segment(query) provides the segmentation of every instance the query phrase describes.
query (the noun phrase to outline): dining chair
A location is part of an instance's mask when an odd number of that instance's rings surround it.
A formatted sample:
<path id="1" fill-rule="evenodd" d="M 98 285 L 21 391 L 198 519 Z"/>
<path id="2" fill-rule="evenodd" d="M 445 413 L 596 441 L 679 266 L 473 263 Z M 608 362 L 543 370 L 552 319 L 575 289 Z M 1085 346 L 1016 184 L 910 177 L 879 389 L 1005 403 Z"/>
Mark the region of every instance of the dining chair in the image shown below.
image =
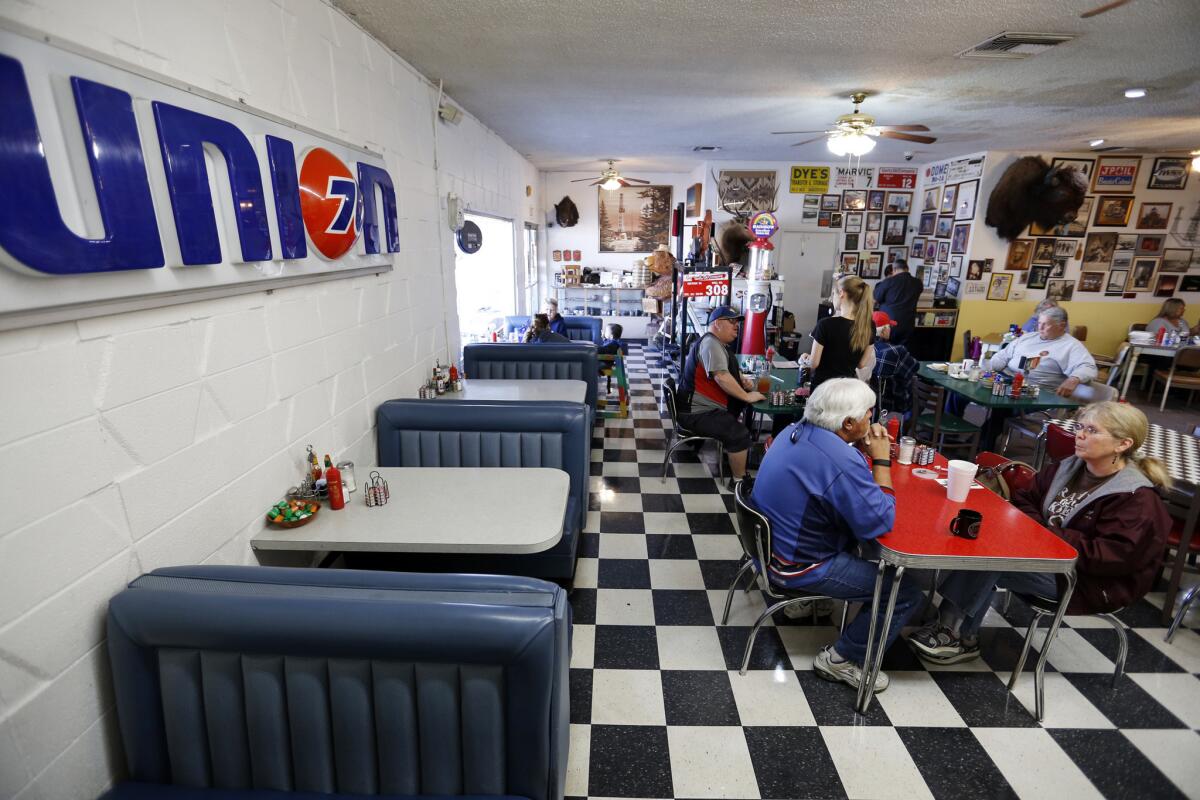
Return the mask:
<path id="1" fill-rule="evenodd" d="M 1178 388 L 1188 389 L 1188 406 L 1190 407 L 1196 391 L 1200 389 L 1200 345 L 1181 346 L 1175 353 L 1169 370 L 1154 370 L 1148 399 L 1152 401 L 1155 386 L 1161 383 L 1165 384 L 1159 410 L 1164 410 L 1169 392 L 1173 385 Z"/>
<path id="2" fill-rule="evenodd" d="M 678 392 L 674 378 L 667 376 L 663 382 L 663 393 L 672 424 L 672 428 L 668 441 L 663 463 L 661 480 L 665 483 L 670 464 L 671 456 L 676 449 L 685 443 L 711 441 L 716 442 L 718 449 L 718 462 L 719 478 L 723 478 L 724 456 L 722 443 L 715 437 L 707 436 L 688 430 L 680 425 L 677 404 Z"/>
<path id="3" fill-rule="evenodd" d="M 1034 616 L 1029 625 L 1018 660 L 1011 674 L 1008 685 L 1010 691 L 1014 688 L 1026 662 L 1031 646 L 1033 636 L 1042 617 L 1049 615 L 1053 617 L 1057 612 L 1060 601 L 1031 594 L 1019 592 L 1011 592 L 1025 602 L 1033 612 Z M 1123 674 L 1128 651 L 1128 640 L 1124 624 L 1114 615 L 1124 609 L 1119 609 L 1114 612 L 1088 615 L 1105 620 L 1112 627 L 1118 636 L 1118 653 L 1112 676 L 1112 684 L 1114 688 Z"/>
<path id="4" fill-rule="evenodd" d="M 981 428 L 945 410 L 946 390 L 942 387 L 914 376 L 912 386 L 912 412 L 908 434 L 920 442 L 932 445 L 940 451 L 955 449 L 967 450 L 972 457 L 978 451 L 981 435 Z"/>

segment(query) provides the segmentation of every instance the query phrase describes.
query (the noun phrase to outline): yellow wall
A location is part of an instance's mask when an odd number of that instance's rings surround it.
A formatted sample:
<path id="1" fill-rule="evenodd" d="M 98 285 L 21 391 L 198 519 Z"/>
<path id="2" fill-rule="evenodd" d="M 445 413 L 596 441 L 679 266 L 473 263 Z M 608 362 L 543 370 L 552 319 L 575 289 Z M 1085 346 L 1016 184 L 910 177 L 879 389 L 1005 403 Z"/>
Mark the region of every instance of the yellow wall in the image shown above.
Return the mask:
<path id="1" fill-rule="evenodd" d="M 1112 355 L 1126 338 L 1129 325 L 1136 322 L 1146 323 L 1156 316 L 1162 302 L 1161 298 L 1149 303 L 1132 301 L 1110 302 L 1091 302 L 1069 301 L 1063 304 L 1068 313 L 1071 326 L 1086 325 L 1088 329 L 1086 344 L 1091 352 L 1103 355 Z M 953 359 L 962 358 L 962 334 L 969 329 L 975 337 L 1005 331 L 1011 323 L 1023 324 L 1031 315 L 1036 305 L 1042 297 L 1026 301 L 989 301 L 985 300 L 965 301 L 961 303 L 953 353 Z"/>

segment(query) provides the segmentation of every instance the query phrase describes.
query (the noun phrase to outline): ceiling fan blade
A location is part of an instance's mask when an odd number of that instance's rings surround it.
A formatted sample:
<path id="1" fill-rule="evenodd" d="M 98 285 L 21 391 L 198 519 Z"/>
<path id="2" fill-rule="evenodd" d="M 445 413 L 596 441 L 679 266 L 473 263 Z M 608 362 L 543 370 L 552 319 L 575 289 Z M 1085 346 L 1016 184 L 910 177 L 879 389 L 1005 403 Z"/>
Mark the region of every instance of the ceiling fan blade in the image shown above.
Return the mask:
<path id="1" fill-rule="evenodd" d="M 916 135 L 885 130 L 879 132 L 879 137 L 915 142 L 925 144 L 930 144 L 936 142 L 936 137 L 920 136 Z"/>
<path id="2" fill-rule="evenodd" d="M 1106 12 L 1127 4 L 1131 0 L 1114 0 L 1116 1 L 1102 5 L 1080 14 L 1080 17 L 1086 19 Z"/>
<path id="3" fill-rule="evenodd" d="M 597 179 L 594 177 L 589 177 L 591 178 L 577 179 L 572 180 L 569 182 L 582 182 L 594 180 Z"/>
<path id="4" fill-rule="evenodd" d="M 804 145 L 821 140 L 821 139 L 825 138 L 824 133 L 826 132 L 822 132 L 823 134 L 822 136 L 818 136 L 810 139 L 795 143 L 790 146 L 796 147 Z"/>
<path id="5" fill-rule="evenodd" d="M 649 180 L 625 177 L 621 179 L 628 182 L 644 184 L 649 184 L 650 182 Z"/>
<path id="6" fill-rule="evenodd" d="M 927 126 L 920 124 L 911 124 L 909 125 L 894 125 L 878 126 L 880 130 L 903 131 L 927 131 L 931 130 Z"/>
<path id="7" fill-rule="evenodd" d="M 818 130 L 807 130 L 805 131 L 793 131 L 771 132 L 771 135 L 797 135 L 813 133 L 827 133 L 830 131 Z"/>
<path id="8" fill-rule="evenodd" d="M 600 179 L 596 179 L 593 183 L 589 184 L 591 186 L 595 186 L 600 185 L 606 182 L 607 179 L 601 178 Z"/>

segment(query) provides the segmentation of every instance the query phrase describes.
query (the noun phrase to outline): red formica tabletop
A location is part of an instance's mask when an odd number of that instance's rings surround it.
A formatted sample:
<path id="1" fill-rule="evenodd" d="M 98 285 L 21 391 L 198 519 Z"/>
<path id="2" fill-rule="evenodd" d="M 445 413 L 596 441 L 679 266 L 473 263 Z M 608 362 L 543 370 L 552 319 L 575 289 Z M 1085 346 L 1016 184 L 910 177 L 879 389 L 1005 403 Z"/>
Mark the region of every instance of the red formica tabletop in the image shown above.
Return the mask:
<path id="1" fill-rule="evenodd" d="M 1046 572 L 1068 572 L 1078 555 L 1073 547 L 986 488 L 972 488 L 965 503 L 950 502 L 945 487 L 934 478 L 921 478 L 912 473 L 921 467 L 903 465 L 893 462 L 892 475 L 896 497 L 896 521 L 893 530 L 878 539 L 882 559 L 890 564 L 911 568 Z M 952 535 L 948 526 L 962 508 L 974 509 L 984 515 L 979 538 L 973 540 Z M 933 464 L 923 468 L 937 472 L 937 477 L 945 478 L 946 460 L 939 455 Z"/>

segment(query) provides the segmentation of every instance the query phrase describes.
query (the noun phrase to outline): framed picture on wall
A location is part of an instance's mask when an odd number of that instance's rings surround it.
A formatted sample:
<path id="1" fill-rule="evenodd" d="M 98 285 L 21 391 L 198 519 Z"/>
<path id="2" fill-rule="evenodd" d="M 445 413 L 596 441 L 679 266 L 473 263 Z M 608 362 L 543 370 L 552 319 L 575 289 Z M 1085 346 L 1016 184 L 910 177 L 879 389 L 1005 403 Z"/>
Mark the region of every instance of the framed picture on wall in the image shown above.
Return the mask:
<path id="1" fill-rule="evenodd" d="M 867 210 L 872 211 L 882 211 L 884 208 L 885 197 L 886 193 L 882 190 L 869 190 L 867 194 Z"/>
<path id="2" fill-rule="evenodd" d="M 1023 270 L 1028 268 L 1033 251 L 1034 240 L 1030 239 L 1016 239 L 1010 244 L 1005 265 L 1005 270 Z"/>
<path id="3" fill-rule="evenodd" d="M 987 295 L 988 300 L 1006 301 L 1012 284 L 1013 275 L 1005 273 L 993 273 L 989 285 Z"/>
<path id="4" fill-rule="evenodd" d="M 685 216 L 691 217 L 695 217 L 700 215 L 702 207 L 701 196 L 702 198 L 702 183 L 695 183 L 687 189 L 686 196 L 686 201 Z"/>
<path id="5" fill-rule="evenodd" d="M 1080 292 L 1099 292 L 1103 290 L 1105 281 L 1106 274 L 1102 272 L 1081 272 L 1077 287 Z"/>
<path id="6" fill-rule="evenodd" d="M 882 227 L 883 214 L 876 212 L 866 214 L 866 231 L 879 231 Z"/>
<path id="7" fill-rule="evenodd" d="M 958 186 L 956 185 L 947 185 L 943 191 L 939 212 L 942 214 L 954 215 Z"/>
<path id="8" fill-rule="evenodd" d="M 844 190 L 842 198 L 842 208 L 847 211 L 853 210 L 858 211 L 866 210 L 867 204 L 867 190 Z"/>
<path id="9" fill-rule="evenodd" d="M 1095 163 L 1094 159 L 1054 158 L 1051 163 L 1051 167 L 1060 167 L 1074 169 L 1090 181 Z"/>
<path id="10" fill-rule="evenodd" d="M 1074 292 L 1074 282 L 1067 280 L 1050 280 L 1047 285 L 1046 290 L 1046 299 L 1062 302 L 1071 300 Z"/>
<path id="11" fill-rule="evenodd" d="M 1135 258 L 1129 272 L 1129 276 L 1126 286 L 1126 291 L 1133 292 L 1139 292 L 1150 291 L 1153 285 L 1153 280 L 1159 264 L 1159 259 L 1151 257 Z"/>
<path id="12" fill-rule="evenodd" d="M 1185 188 L 1191 168 L 1191 158 L 1160 157 L 1155 159 L 1153 167 L 1147 183 L 1147 189 L 1181 190 Z"/>
<path id="13" fill-rule="evenodd" d="M 831 212 L 830 219 L 830 228 L 841 229 L 843 225 L 844 214 L 841 212 Z"/>
<path id="14" fill-rule="evenodd" d="M 830 227 L 830 220 L 832 212 L 828 211 L 818 211 L 817 226 L 820 227 Z"/>
<path id="15" fill-rule="evenodd" d="M 923 213 L 919 219 L 918 233 L 922 236 L 929 236 L 933 235 L 935 230 L 937 219 L 936 213 Z"/>
<path id="16" fill-rule="evenodd" d="M 1138 234 L 1128 233 L 1130 234 L 1119 234 L 1116 245 L 1115 250 L 1118 253 L 1127 251 L 1131 253 L 1135 251 L 1137 242 Z"/>
<path id="17" fill-rule="evenodd" d="M 1115 250 L 1118 235 L 1114 233 L 1089 233 L 1084 245 L 1083 270 L 1108 270 L 1112 261 Z"/>
<path id="18" fill-rule="evenodd" d="M 973 220 L 975 214 L 976 202 L 979 180 L 975 180 L 959 183 L 954 213 L 955 220 Z"/>
<path id="19" fill-rule="evenodd" d="M 1120 295 L 1124 294 L 1125 285 L 1129 274 L 1127 270 L 1113 270 L 1107 273 L 1108 277 L 1105 286 L 1105 294 L 1109 296 Z"/>
<path id="20" fill-rule="evenodd" d="M 887 215 L 884 220 L 883 234 L 882 241 L 884 245 L 903 245 L 906 238 L 907 215 Z"/>
<path id="21" fill-rule="evenodd" d="M 901 246 L 899 247 L 889 247 L 887 253 L 887 265 L 892 265 L 898 256 L 903 255 L 907 252 L 907 248 Z"/>
<path id="22" fill-rule="evenodd" d="M 1193 254 L 1193 248 L 1166 248 L 1163 252 L 1162 261 L 1160 267 L 1160 272 L 1169 273 L 1186 273 L 1189 268 Z"/>
<path id="23" fill-rule="evenodd" d="M 1077 212 L 1074 220 L 1064 225 L 1057 226 L 1056 231 L 1057 235 L 1073 238 L 1083 238 L 1086 234 L 1095 200 L 1095 196 L 1086 196 Z"/>
<path id="24" fill-rule="evenodd" d="M 857 274 L 860 257 L 858 252 L 843 252 L 841 256 L 841 264 L 843 273 Z"/>
<path id="25" fill-rule="evenodd" d="M 1070 240 L 1064 239 L 1059 239 L 1055 242 L 1054 253 L 1055 258 L 1065 258 L 1069 259 L 1075 256 L 1076 248 L 1076 243 Z"/>
<path id="26" fill-rule="evenodd" d="M 950 271 L 950 277 L 959 278 L 962 274 L 963 256 L 959 255 L 952 255 L 950 263 L 951 266 Z"/>
<path id="27" fill-rule="evenodd" d="M 659 186 L 648 185 L 644 186 L 631 186 L 609 191 L 598 187 L 599 229 L 599 253 L 651 253 L 660 245 L 668 245 L 670 234 L 672 187 L 668 185 Z M 624 209 L 624 218 L 620 219 L 620 209 Z"/>
<path id="28" fill-rule="evenodd" d="M 1164 246 L 1164 242 L 1165 236 L 1151 234 L 1149 235 L 1139 235 L 1135 252 L 1138 255 L 1154 255 L 1161 254 Z"/>
<path id="29" fill-rule="evenodd" d="M 827 211 L 838 211 L 840 208 L 841 196 L 838 194 L 823 194 L 821 197 L 820 210 Z"/>
<path id="30" fill-rule="evenodd" d="M 845 233 L 845 250 L 859 250 L 859 241 L 860 233 Z"/>
<path id="31" fill-rule="evenodd" d="M 1050 276 L 1052 278 L 1064 278 L 1066 273 L 1067 263 L 1067 259 L 1055 257 L 1052 262 Z"/>
<path id="32" fill-rule="evenodd" d="M 914 238 L 911 244 L 910 258 L 924 258 L 924 252 L 925 240 L 921 238 Z"/>
<path id="33" fill-rule="evenodd" d="M 938 252 L 938 241 L 933 239 L 927 239 L 925 245 L 925 249 L 924 260 L 931 262 L 935 260 Z"/>
<path id="34" fill-rule="evenodd" d="M 863 240 L 865 249 L 874 249 L 879 247 L 880 239 L 880 233 L 877 231 L 869 231 L 864 234 Z"/>
<path id="35" fill-rule="evenodd" d="M 1136 227 L 1140 229 L 1165 230 L 1168 224 L 1173 203 L 1142 203 L 1139 209 Z"/>
<path id="36" fill-rule="evenodd" d="M 1134 197 L 1102 197 L 1097 205 L 1093 225 L 1103 227 L 1123 227 L 1127 225 L 1132 212 Z"/>
<path id="37" fill-rule="evenodd" d="M 971 223 L 959 223 L 954 226 L 950 249 L 952 253 L 962 254 L 966 254 L 970 233 Z"/>
<path id="38" fill-rule="evenodd" d="M 968 262 L 967 269 L 966 280 L 971 281 L 978 281 L 983 279 L 984 269 L 983 271 L 984 262 L 981 260 L 972 260 Z"/>
<path id="39" fill-rule="evenodd" d="M 1038 238 L 1035 243 L 1033 254 L 1031 260 L 1035 264 L 1047 264 L 1051 263 L 1054 256 L 1055 246 L 1056 240 L 1052 238 Z"/>
<path id="40" fill-rule="evenodd" d="M 881 276 L 883 257 L 883 252 L 868 252 L 861 263 L 860 272 L 860 277 L 867 279 L 877 279 Z"/>
<path id="41" fill-rule="evenodd" d="M 937 224 L 935 230 L 935 237 L 948 239 L 951 235 L 953 227 L 953 215 L 946 215 L 937 217 Z"/>
<path id="42" fill-rule="evenodd" d="M 1050 266 L 1046 265 L 1034 265 L 1029 268 L 1027 286 L 1031 289 L 1045 289 L 1049 278 Z"/>
<path id="43" fill-rule="evenodd" d="M 1200 275 L 1183 275 L 1179 288 L 1179 291 L 1184 292 L 1193 292 L 1200 291 Z"/>
<path id="44" fill-rule="evenodd" d="M 1095 193 L 1129 193 L 1133 192 L 1141 159 L 1140 156 L 1129 157 L 1125 156 L 1100 156 L 1092 174 L 1092 183 L 1091 190 Z"/>
<path id="45" fill-rule="evenodd" d="M 1160 275 L 1157 280 L 1154 292 L 1154 297 L 1171 297 L 1177 291 L 1180 280 L 1180 276 L 1176 275 Z"/>
<path id="46" fill-rule="evenodd" d="M 845 214 L 845 230 L 855 232 L 861 232 L 863 221 L 863 212 L 850 212 Z"/>
<path id="47" fill-rule="evenodd" d="M 948 261 L 950 253 L 950 241 L 938 241 L 937 261 L 942 262 Z"/>
<path id="48" fill-rule="evenodd" d="M 908 192 L 887 192 L 885 210 L 890 213 L 901 213 L 906 214 L 910 213 L 912 204 L 912 193 Z"/>
<path id="49" fill-rule="evenodd" d="M 925 190 L 924 195 L 922 209 L 923 212 L 933 212 L 936 214 L 940 207 L 941 187 L 936 187 Z"/>
<path id="50" fill-rule="evenodd" d="M 1110 269 L 1123 269 L 1127 270 L 1131 268 L 1134 256 L 1132 252 L 1116 252 L 1113 257 L 1110 267 Z"/>

